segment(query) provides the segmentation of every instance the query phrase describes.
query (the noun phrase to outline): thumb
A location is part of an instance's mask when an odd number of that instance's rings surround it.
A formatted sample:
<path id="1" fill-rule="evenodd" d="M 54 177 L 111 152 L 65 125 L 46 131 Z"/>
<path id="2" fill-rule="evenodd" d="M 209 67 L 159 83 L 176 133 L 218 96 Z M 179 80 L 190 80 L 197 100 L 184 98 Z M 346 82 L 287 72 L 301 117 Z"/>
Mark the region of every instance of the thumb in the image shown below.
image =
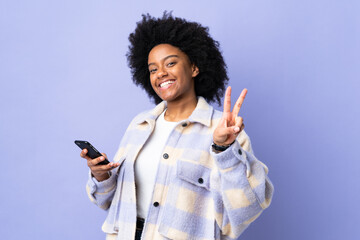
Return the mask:
<path id="1" fill-rule="evenodd" d="M 236 137 L 240 131 L 240 128 L 236 126 L 232 126 L 232 127 L 223 128 L 219 129 L 215 134 L 214 132 L 214 143 L 216 143 L 217 145 L 221 145 L 228 144 L 226 143 L 230 140 L 233 140 L 233 138 L 237 138 Z"/>

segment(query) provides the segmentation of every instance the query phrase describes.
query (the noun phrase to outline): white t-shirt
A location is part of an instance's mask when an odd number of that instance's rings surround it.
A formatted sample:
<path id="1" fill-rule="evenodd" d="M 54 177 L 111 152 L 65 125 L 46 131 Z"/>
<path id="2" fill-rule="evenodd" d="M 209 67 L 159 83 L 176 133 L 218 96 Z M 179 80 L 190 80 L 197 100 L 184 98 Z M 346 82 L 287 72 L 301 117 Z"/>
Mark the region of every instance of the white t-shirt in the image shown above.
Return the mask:
<path id="1" fill-rule="evenodd" d="M 164 147 L 169 136 L 174 127 L 179 123 L 177 122 L 170 122 L 165 120 L 164 117 L 165 110 L 156 120 L 155 128 L 148 140 L 143 147 L 138 156 L 135 162 L 135 179 L 136 183 L 137 205 L 137 216 L 142 218 L 146 218 L 151 199 L 155 181 L 157 171 L 159 162 L 161 158 Z"/>

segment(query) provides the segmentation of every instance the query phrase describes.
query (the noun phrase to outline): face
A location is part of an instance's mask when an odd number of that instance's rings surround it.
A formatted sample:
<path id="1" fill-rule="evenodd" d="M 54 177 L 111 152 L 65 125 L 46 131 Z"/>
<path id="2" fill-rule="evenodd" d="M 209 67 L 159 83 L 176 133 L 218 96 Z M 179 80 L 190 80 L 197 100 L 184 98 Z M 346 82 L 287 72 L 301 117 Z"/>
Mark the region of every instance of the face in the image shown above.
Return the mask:
<path id="1" fill-rule="evenodd" d="M 148 67 L 150 74 L 150 78 L 151 84 L 154 90 L 161 99 L 170 102 L 178 102 L 192 100 L 196 101 L 196 97 L 194 83 L 194 77 L 198 75 L 199 71 L 197 67 L 191 63 L 187 55 L 178 48 L 168 44 L 159 44 L 150 51 L 148 58 Z"/>

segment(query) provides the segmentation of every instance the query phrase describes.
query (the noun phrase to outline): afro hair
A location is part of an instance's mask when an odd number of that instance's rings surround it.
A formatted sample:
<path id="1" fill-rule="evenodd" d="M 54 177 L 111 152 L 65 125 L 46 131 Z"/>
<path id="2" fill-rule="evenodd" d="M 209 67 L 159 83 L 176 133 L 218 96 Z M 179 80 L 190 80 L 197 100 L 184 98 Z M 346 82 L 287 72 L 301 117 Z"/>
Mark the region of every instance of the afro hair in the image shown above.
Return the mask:
<path id="1" fill-rule="evenodd" d="M 150 82 L 150 74 L 148 68 L 148 55 L 152 48 L 160 44 L 169 44 L 178 48 L 188 56 L 192 64 L 195 64 L 199 70 L 199 74 L 194 78 L 195 82 L 195 92 L 197 96 L 202 96 L 209 102 L 217 101 L 220 106 L 221 98 L 224 92 L 227 81 L 228 83 L 227 68 L 219 48 L 219 43 L 213 39 L 209 34 L 209 29 L 196 22 L 190 22 L 184 19 L 173 17 L 172 14 L 165 11 L 161 19 L 152 17 L 148 14 L 142 16 L 142 20 L 138 22 L 135 31 L 129 35 L 130 44 L 128 53 L 126 54 L 129 66 L 131 71 L 133 82 L 143 88 L 151 99 L 158 105 L 162 100 L 153 89 Z"/>

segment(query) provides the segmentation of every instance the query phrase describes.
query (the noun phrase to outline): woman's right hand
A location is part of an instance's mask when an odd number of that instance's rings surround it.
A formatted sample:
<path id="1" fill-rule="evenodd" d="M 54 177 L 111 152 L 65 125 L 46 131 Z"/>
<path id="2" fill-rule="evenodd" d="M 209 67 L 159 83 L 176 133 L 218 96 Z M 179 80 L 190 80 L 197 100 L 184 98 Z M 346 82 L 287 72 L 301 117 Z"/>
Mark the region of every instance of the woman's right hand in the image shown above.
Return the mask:
<path id="1" fill-rule="evenodd" d="M 90 169 L 93 176 L 93 178 L 94 176 L 98 182 L 103 181 L 109 178 L 109 171 L 114 168 L 120 166 L 120 163 L 117 163 L 111 162 L 106 165 L 96 165 L 106 159 L 107 157 L 105 153 L 102 153 L 103 156 L 93 159 L 92 159 L 87 155 L 87 149 L 83 149 L 80 154 L 81 157 L 87 160 L 87 164 Z"/>

